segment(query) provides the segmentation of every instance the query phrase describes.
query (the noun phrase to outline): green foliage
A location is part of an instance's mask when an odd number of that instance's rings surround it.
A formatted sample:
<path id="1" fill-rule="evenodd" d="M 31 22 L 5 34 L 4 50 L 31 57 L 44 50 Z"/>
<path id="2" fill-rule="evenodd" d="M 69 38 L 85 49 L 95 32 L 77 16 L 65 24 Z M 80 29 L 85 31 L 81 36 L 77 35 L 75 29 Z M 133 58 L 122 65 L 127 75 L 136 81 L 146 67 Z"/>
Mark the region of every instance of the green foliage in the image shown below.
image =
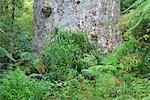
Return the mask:
<path id="1" fill-rule="evenodd" d="M 148 41 L 149 39 L 149 28 L 150 12 L 149 14 L 150 10 L 150 4 L 149 0 L 145 0 L 147 1 L 143 1 L 136 9 L 132 11 L 128 14 L 124 15 L 121 21 L 121 25 L 120 26 L 125 28 L 121 28 L 122 31 L 123 29 L 124 35 L 126 35 L 128 37 L 132 35 L 141 42 L 143 43 L 144 42 L 150 42 Z M 125 30 L 126 32 L 125 31 L 124 33 Z"/>
<path id="2" fill-rule="evenodd" d="M 51 76 L 58 76 L 62 75 L 60 74 L 69 73 L 66 71 L 74 69 L 78 71 L 79 73 L 83 68 L 87 68 L 98 63 L 97 60 L 98 60 L 97 58 L 98 54 L 95 56 L 97 52 L 96 53 L 97 48 L 93 44 L 89 43 L 87 38 L 84 33 L 79 33 L 69 32 L 60 30 L 56 32 L 52 37 L 45 40 L 47 42 L 44 42 L 45 45 L 44 50 L 42 54 L 44 55 L 44 59 L 45 59 L 48 65 L 48 69 L 50 70 Z M 59 79 L 60 78 L 56 77 L 55 79 Z M 53 75 L 52 74 L 52 73 L 56 73 Z"/>
<path id="3" fill-rule="evenodd" d="M 133 38 L 132 40 L 125 42 L 122 44 L 120 46 L 115 52 L 108 54 L 106 58 L 103 59 L 103 63 L 106 64 L 108 64 L 111 65 L 109 64 L 113 65 L 117 65 L 119 63 L 119 59 L 123 56 L 125 55 L 132 54 L 134 51 L 135 46 L 135 42 Z"/>
<path id="4" fill-rule="evenodd" d="M 83 73 L 91 77 L 91 75 L 95 77 L 95 76 L 97 77 L 93 80 L 94 79 L 84 79 L 88 76 L 85 76 L 79 75 L 77 79 L 66 82 L 64 84 L 60 84 L 58 85 L 62 87 L 60 88 L 59 89 L 59 90 L 57 98 L 64 99 L 80 99 L 85 100 L 89 99 L 99 100 L 99 98 L 104 99 L 118 99 L 116 100 L 136 99 L 148 98 L 149 96 L 150 90 L 149 92 L 150 87 L 150 85 L 149 87 L 150 81 L 147 79 L 143 79 L 135 78 L 127 74 L 125 74 L 122 76 L 120 72 L 115 69 L 114 70 L 115 66 L 95 66 L 87 70 L 84 70 Z M 111 71 L 116 71 L 117 74 L 118 72 L 120 76 L 118 77 L 112 74 Z M 105 68 L 106 67 L 108 68 Z"/>
<path id="5" fill-rule="evenodd" d="M 94 47 L 89 43 L 87 39 L 83 33 L 77 33 L 62 31 L 58 31 L 58 32 L 54 34 L 54 35 L 50 40 L 46 40 L 47 43 L 44 43 L 47 45 L 44 47 L 44 51 L 43 53 L 45 57 L 46 55 L 46 60 L 48 60 L 48 63 L 51 65 L 72 65 L 75 61 L 76 60 L 81 59 L 79 58 L 83 58 L 83 54 L 87 53 L 92 52 L 92 50 Z"/>
<path id="6" fill-rule="evenodd" d="M 149 28 L 150 30 L 149 24 L 150 12 L 149 14 L 150 8 L 150 4 L 149 0 L 143 1 L 138 0 L 135 2 L 140 2 L 137 7 L 137 8 L 131 11 L 130 13 L 123 15 L 121 20 L 119 24 L 122 32 L 123 42 L 121 46 L 115 51 L 107 55 L 107 56 L 103 61 L 104 64 L 110 64 L 122 69 L 124 71 L 132 73 L 132 75 L 136 76 L 145 77 L 149 77 L 149 72 L 146 70 L 149 70 L 149 60 L 148 62 L 149 56 L 149 46 L 150 48 L 149 41 Z"/>
<path id="7" fill-rule="evenodd" d="M 17 98 L 19 99 L 23 99 L 27 97 L 28 98 L 33 95 L 34 91 L 33 83 L 30 81 L 31 80 L 27 78 L 23 72 L 18 69 L 14 72 L 11 72 L 5 76 L 2 80 L 2 84 L 0 90 L 1 88 L 1 99 L 12 99 L 12 100 Z"/>
<path id="8" fill-rule="evenodd" d="M 15 61 L 15 60 L 12 56 L 8 51 L 1 47 L 0 48 L 0 57 L 5 57 L 5 56 L 9 58 L 10 60 Z"/>
<path id="9" fill-rule="evenodd" d="M 47 71 L 45 74 L 45 76 L 49 79 L 53 81 L 61 81 L 70 80 L 76 77 L 77 73 L 77 71 L 72 69 L 67 66 L 54 66 L 49 70 L 51 71 Z"/>
<path id="10" fill-rule="evenodd" d="M 46 89 L 48 90 L 50 86 L 50 82 L 48 87 L 47 84 L 49 84 L 44 82 L 44 81 L 39 82 L 35 80 L 31 79 L 24 74 L 25 73 L 20 70 L 21 69 L 16 69 L 15 71 L 11 71 L 6 74 L 1 81 L 2 83 L 0 85 L 0 99 L 5 100 L 16 100 L 14 99 L 23 100 L 23 99 L 26 100 L 32 99 L 34 100 L 36 99 L 34 98 L 39 98 L 35 100 L 42 100 L 40 99 L 43 97 L 44 97 Z"/>
<path id="11" fill-rule="evenodd" d="M 149 70 L 149 65 L 148 61 L 149 55 L 149 51 L 150 43 L 149 45 L 150 36 L 149 31 L 150 29 L 149 24 L 150 16 L 149 18 L 150 14 L 150 4 L 149 0 L 145 0 L 147 1 L 142 1 L 137 8 L 127 15 L 128 17 L 127 19 L 121 22 L 122 24 L 120 25 L 124 26 L 124 30 L 126 30 L 126 32 L 123 32 L 123 36 L 126 38 L 129 38 L 126 40 L 130 41 L 134 39 L 136 47 L 134 47 L 134 53 L 138 53 L 141 56 L 139 62 L 142 63 L 138 65 L 136 69 L 136 70 L 139 74 L 140 72 L 143 77 L 144 74 L 147 78 L 148 77 L 148 73 L 150 73 L 146 70 Z M 144 72 L 146 73 L 141 73 Z M 124 17 L 123 18 L 124 20 Z"/>
<path id="12" fill-rule="evenodd" d="M 33 32 L 32 0 L 20 0 L 22 1 L 15 0 L 15 4 L 12 4 L 11 0 L 0 0 L 0 7 L 4 6 L 3 7 L 0 18 L 0 39 L 1 37 L 0 46 L 0 60 L 7 57 L 15 63 L 10 61 L 0 65 L 0 79 L 2 75 L 3 77 L 0 81 L 0 99 L 3 100 L 70 100 L 97 100 L 101 99 L 120 100 L 150 100 L 150 83 L 149 79 L 150 75 L 150 54 L 149 49 L 150 45 L 149 42 L 150 22 L 149 24 L 150 16 L 150 4 L 149 0 L 121 0 L 122 12 L 123 15 L 119 24 L 123 41 L 118 49 L 106 55 L 102 55 L 99 51 L 97 46 L 89 42 L 87 38 L 83 32 L 78 32 L 80 33 L 61 30 L 56 29 L 51 37 L 47 37 L 41 47 L 43 51 L 39 54 L 33 53 L 31 49 L 32 32 Z M 6 71 L 2 69 L 7 69 L 12 70 L 7 73 L 3 75 L 3 73 Z M 15 18 L 13 19 L 11 14 L 15 13 Z M 15 8 L 15 12 L 11 11 L 14 6 Z M 14 69 L 17 65 L 20 69 Z M 26 67 L 30 69 L 29 71 L 26 71 Z M 12 69 L 8 68 L 13 65 Z M 10 55 L 13 54 L 13 57 Z"/>
<path id="13" fill-rule="evenodd" d="M 40 59 L 35 59 L 33 62 L 33 67 L 34 65 L 36 69 L 38 69 L 43 66 L 43 61 Z"/>
<path id="14" fill-rule="evenodd" d="M 20 59 L 27 61 L 31 61 L 36 58 L 35 54 L 30 52 L 22 52 L 24 53 L 20 53 Z"/>
<path id="15" fill-rule="evenodd" d="M 37 72 L 41 74 L 45 72 L 47 68 L 47 65 L 46 64 L 40 55 L 35 54 L 37 53 L 29 52 L 22 52 L 24 53 L 20 53 L 20 60 L 19 58 L 20 61 L 25 63 L 25 66 L 23 67 L 29 67 L 27 68 L 33 71 L 31 72 Z"/>
<path id="16" fill-rule="evenodd" d="M 121 0 L 121 11 L 123 11 L 122 13 L 127 13 L 129 11 L 137 8 L 141 3 L 145 2 L 146 0 Z M 147 1 L 149 1 L 147 0 Z"/>
<path id="17" fill-rule="evenodd" d="M 83 76 L 88 79 L 93 80 L 97 78 L 100 74 L 100 71 L 102 66 L 93 66 L 87 69 L 83 69 L 82 72 Z"/>
<path id="18" fill-rule="evenodd" d="M 32 5 L 33 1 L 31 0 L 10 0 L 4 1 L 6 0 L 1 0 L 0 3 L 0 31 L 1 29 L 0 33 L 1 42 L 0 40 L 0 46 L 4 47 L 5 49 L 12 53 L 16 53 L 26 51 L 31 51 L 31 43 L 33 28 L 33 19 L 32 14 L 33 10 Z"/>
<path id="19" fill-rule="evenodd" d="M 96 57 L 95 55 L 91 54 L 85 54 L 83 59 L 80 60 L 80 61 L 84 67 L 85 66 L 86 68 L 96 65 L 98 65 L 98 61 L 99 61 Z M 99 54 L 99 56 L 100 56 L 100 55 Z"/>
<path id="20" fill-rule="evenodd" d="M 136 0 L 121 0 L 121 10 L 124 11 L 132 5 Z"/>
<path id="21" fill-rule="evenodd" d="M 53 37 L 54 38 L 50 40 L 46 40 L 46 41 L 50 42 L 46 44 L 48 44 L 44 49 L 44 55 L 45 55 L 47 60 L 51 67 L 52 64 L 53 65 L 66 65 L 72 63 L 74 56 L 76 53 L 76 51 L 79 52 L 81 51 L 75 46 L 76 45 L 72 42 L 74 42 L 71 38 L 70 34 L 66 32 L 59 32 L 57 36 L 57 34 Z"/>

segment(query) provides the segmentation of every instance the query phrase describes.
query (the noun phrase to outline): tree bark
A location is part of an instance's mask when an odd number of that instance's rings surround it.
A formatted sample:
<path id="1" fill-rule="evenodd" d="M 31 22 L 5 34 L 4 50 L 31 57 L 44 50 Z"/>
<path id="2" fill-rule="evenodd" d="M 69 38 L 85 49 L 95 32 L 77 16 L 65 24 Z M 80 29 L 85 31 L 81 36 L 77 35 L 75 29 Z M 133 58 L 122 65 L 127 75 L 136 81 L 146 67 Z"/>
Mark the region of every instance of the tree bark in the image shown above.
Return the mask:
<path id="1" fill-rule="evenodd" d="M 41 44 L 43 39 L 46 35 L 51 34 L 52 31 L 54 27 L 61 27 L 74 31 L 84 31 L 88 36 L 93 35 L 94 35 L 98 38 L 94 39 L 96 40 L 100 48 L 101 51 L 105 53 L 114 49 L 119 45 L 120 41 L 120 39 L 118 33 L 119 31 L 117 27 L 118 20 L 120 16 L 120 0 L 35 0 L 35 6 L 34 4 L 35 10 L 35 37 L 33 45 L 34 49 L 35 50 L 39 52 L 41 50 L 40 47 Z"/>

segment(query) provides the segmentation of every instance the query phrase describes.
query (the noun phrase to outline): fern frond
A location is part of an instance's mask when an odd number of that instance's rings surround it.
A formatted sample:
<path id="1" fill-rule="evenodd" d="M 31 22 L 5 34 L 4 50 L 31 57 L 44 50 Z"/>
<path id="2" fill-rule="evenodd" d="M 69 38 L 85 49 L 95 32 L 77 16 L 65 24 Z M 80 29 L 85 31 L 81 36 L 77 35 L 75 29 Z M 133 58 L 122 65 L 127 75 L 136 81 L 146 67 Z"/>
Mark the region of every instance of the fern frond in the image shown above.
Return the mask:
<path id="1" fill-rule="evenodd" d="M 10 59 L 10 60 L 15 61 L 15 60 L 12 56 L 7 50 L 2 47 L 0 47 L 0 57 L 5 57 L 5 56 Z"/>

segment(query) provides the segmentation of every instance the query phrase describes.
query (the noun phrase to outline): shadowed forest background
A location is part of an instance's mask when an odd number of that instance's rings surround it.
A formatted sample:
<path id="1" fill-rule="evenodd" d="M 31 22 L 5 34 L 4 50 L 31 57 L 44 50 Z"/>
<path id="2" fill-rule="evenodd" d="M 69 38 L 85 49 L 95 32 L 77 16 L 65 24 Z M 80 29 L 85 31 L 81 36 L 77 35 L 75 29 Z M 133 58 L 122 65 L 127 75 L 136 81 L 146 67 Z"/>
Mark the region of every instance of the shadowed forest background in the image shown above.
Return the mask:
<path id="1" fill-rule="evenodd" d="M 39 0 L 0 0 L 0 100 L 108 100 L 150 100 L 150 0 L 120 0 L 120 17 L 116 18 L 120 21 L 112 20 L 112 26 L 118 27 L 118 31 L 119 41 L 105 43 L 106 48 L 110 43 L 118 45 L 107 49 L 102 49 L 103 47 L 96 41 L 100 38 L 92 33 L 88 34 L 83 31 L 71 31 L 72 27 L 68 30 L 62 27 L 55 27 L 50 31 L 36 31 L 44 27 L 43 24 L 37 24 L 40 19 L 36 19 L 38 9 L 34 5 Z M 105 21 L 104 25 L 110 24 Z M 50 17 L 47 14 L 43 16 Z M 51 33 L 50 35 L 43 32 Z M 56 23 L 60 25 L 64 23 Z M 116 31 L 109 32 L 115 33 Z"/>

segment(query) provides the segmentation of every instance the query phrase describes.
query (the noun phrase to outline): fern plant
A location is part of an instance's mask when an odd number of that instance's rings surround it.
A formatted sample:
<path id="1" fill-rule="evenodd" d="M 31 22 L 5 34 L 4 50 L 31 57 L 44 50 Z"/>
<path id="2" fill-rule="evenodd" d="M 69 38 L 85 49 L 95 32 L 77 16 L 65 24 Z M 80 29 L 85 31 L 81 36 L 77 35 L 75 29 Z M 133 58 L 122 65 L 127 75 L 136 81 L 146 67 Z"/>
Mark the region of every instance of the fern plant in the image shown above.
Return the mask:
<path id="1" fill-rule="evenodd" d="M 0 47 L 0 57 L 6 57 L 13 61 L 15 61 L 15 60 L 12 56 L 7 50 L 2 47 Z"/>
<path id="2" fill-rule="evenodd" d="M 77 33 L 65 31 L 63 31 L 61 30 L 56 33 L 55 33 L 53 37 L 48 40 L 47 39 L 45 45 L 43 53 L 44 57 L 48 63 L 49 66 L 57 65 L 58 66 L 72 66 L 70 67 L 74 68 L 79 64 L 75 63 L 84 58 L 84 55 L 89 53 L 93 53 L 93 50 L 96 49 L 93 45 L 89 43 L 87 38 L 86 37 L 84 33 Z"/>
<path id="3" fill-rule="evenodd" d="M 20 100 L 44 100 L 44 97 L 46 97 L 46 92 L 50 90 L 48 89 L 51 89 L 51 82 L 40 81 L 33 79 L 29 78 L 31 77 L 26 76 L 24 72 L 18 68 L 14 71 L 10 71 L 6 74 L 3 77 L 0 81 L 0 100 L 17 100 L 15 99 Z"/>

